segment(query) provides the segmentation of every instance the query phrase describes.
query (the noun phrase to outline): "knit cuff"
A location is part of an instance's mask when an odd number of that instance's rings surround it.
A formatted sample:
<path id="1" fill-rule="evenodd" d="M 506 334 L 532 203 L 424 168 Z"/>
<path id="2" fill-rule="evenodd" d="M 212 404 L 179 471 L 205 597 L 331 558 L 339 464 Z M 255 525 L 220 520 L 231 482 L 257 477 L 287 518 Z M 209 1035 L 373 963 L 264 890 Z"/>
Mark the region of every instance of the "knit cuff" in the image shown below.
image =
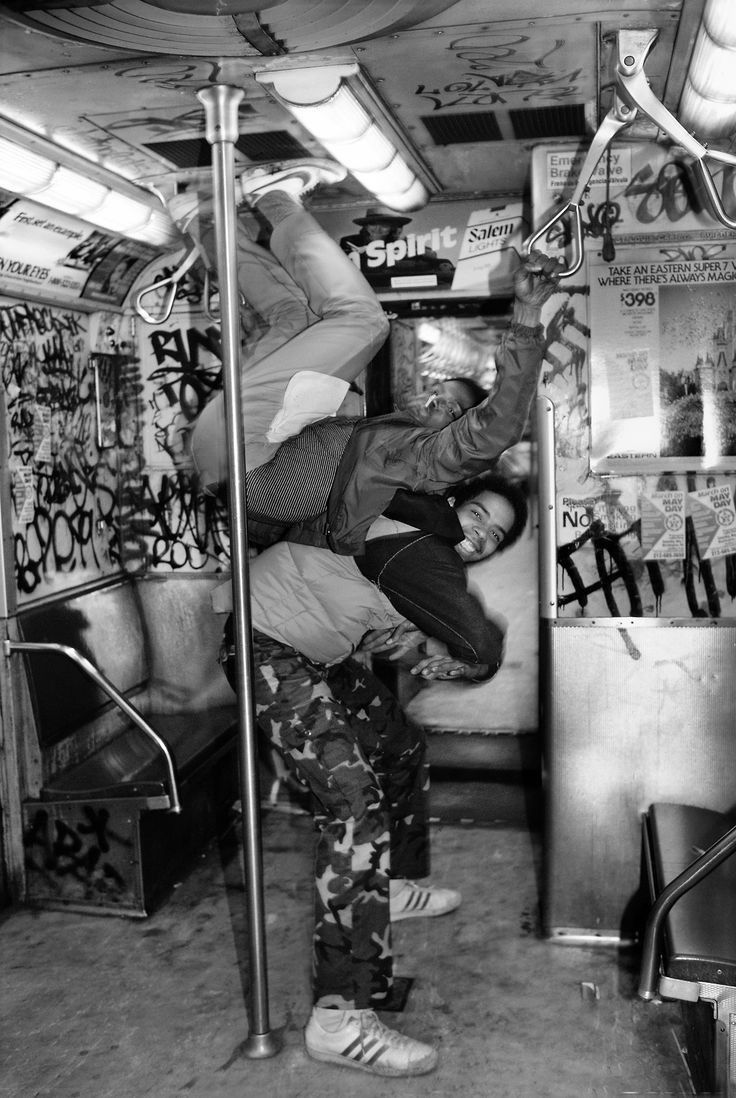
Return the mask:
<path id="1" fill-rule="evenodd" d="M 544 337 L 544 326 L 540 323 L 533 327 L 521 324 L 512 320 L 507 329 L 508 334 L 532 341 L 541 342 Z"/>

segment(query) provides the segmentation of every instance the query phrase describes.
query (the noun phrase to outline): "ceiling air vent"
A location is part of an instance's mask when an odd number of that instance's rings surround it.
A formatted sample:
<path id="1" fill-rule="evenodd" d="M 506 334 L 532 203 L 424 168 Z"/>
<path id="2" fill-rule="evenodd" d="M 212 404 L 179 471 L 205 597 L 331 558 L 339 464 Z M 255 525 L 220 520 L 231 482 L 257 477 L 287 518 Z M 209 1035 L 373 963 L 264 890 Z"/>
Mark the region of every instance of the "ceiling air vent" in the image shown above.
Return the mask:
<path id="1" fill-rule="evenodd" d="M 172 164 L 178 169 L 185 169 L 207 167 L 211 166 L 211 147 L 205 139 L 188 139 L 186 140 L 158 142 L 146 144 L 147 148 Z"/>
<path id="2" fill-rule="evenodd" d="M 584 105 L 573 105 L 549 107 L 534 109 L 511 109 L 508 113 L 514 136 L 518 140 L 543 139 L 561 137 L 575 137 L 584 136 L 587 132 Z"/>
<path id="3" fill-rule="evenodd" d="M 270 131 L 241 135 L 235 143 L 235 147 L 240 154 L 251 162 L 258 163 L 305 158 L 309 157 L 309 152 L 286 131 Z M 172 164 L 178 169 L 207 168 L 211 166 L 211 147 L 204 138 L 148 143 L 146 147 Z"/>
<path id="4" fill-rule="evenodd" d="M 264 132 L 254 132 L 240 135 L 234 146 L 240 153 L 251 161 L 260 163 L 272 161 L 309 158 L 311 153 L 286 131 L 268 131 Z"/>
<path id="5" fill-rule="evenodd" d="M 421 119 L 437 146 L 446 145 L 495 141 L 502 140 L 502 135 L 495 114 L 491 112 L 475 112 L 473 113 L 461 113 L 437 116 L 423 116 Z"/>

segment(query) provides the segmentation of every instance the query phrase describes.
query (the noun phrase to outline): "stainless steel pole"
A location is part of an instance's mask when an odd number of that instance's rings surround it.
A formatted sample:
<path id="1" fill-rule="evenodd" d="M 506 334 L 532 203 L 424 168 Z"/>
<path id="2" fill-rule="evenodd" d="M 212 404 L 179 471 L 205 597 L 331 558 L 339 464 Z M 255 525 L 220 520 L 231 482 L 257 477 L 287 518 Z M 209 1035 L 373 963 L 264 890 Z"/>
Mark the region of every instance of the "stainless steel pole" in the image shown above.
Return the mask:
<path id="1" fill-rule="evenodd" d="M 260 816 L 259 810 L 249 586 L 244 432 L 241 417 L 239 361 L 240 343 L 239 294 L 237 277 L 233 147 L 238 135 L 238 109 L 243 90 L 225 85 L 213 85 L 196 93 L 206 111 L 206 137 L 212 148 L 214 200 L 223 359 L 223 379 L 229 472 L 229 501 L 231 556 L 239 725 L 240 768 L 247 919 L 251 976 L 251 1013 L 249 1034 L 242 1050 L 249 1058 L 267 1058 L 277 1053 L 282 1044 L 270 1029 L 269 1021 Z"/>
<path id="2" fill-rule="evenodd" d="M 536 418 L 539 514 L 539 598 L 540 616 L 542 620 L 554 620 L 557 616 L 557 585 L 556 538 L 555 443 L 554 406 L 547 396 L 538 396 L 536 400 Z"/>

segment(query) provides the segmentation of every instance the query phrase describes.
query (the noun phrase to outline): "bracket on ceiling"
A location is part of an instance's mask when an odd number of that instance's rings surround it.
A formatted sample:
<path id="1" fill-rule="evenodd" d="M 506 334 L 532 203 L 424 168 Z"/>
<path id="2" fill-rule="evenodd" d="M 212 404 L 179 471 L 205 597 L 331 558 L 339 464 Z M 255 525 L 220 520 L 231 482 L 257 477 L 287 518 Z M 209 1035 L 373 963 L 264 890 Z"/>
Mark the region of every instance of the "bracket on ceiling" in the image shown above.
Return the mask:
<path id="1" fill-rule="evenodd" d="M 231 16 L 240 34 L 263 56 L 281 56 L 289 52 L 282 42 L 274 37 L 267 25 L 262 24 L 257 13 L 246 13 Z"/>

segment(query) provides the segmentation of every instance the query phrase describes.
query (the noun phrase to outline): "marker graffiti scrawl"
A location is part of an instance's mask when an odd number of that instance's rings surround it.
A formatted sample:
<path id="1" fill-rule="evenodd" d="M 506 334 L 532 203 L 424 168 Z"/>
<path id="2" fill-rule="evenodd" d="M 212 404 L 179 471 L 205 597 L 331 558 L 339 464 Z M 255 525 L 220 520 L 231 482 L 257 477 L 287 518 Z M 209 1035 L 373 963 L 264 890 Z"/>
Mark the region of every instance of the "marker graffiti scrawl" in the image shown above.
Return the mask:
<path id="1" fill-rule="evenodd" d="M 119 561 L 116 506 L 117 470 L 113 453 L 97 450 L 93 372 L 89 364 L 85 314 L 49 306 L 0 302 L 0 360 L 7 421 L 15 571 L 19 596 L 38 595 L 44 587 L 55 589 L 78 583 L 115 568 Z"/>

